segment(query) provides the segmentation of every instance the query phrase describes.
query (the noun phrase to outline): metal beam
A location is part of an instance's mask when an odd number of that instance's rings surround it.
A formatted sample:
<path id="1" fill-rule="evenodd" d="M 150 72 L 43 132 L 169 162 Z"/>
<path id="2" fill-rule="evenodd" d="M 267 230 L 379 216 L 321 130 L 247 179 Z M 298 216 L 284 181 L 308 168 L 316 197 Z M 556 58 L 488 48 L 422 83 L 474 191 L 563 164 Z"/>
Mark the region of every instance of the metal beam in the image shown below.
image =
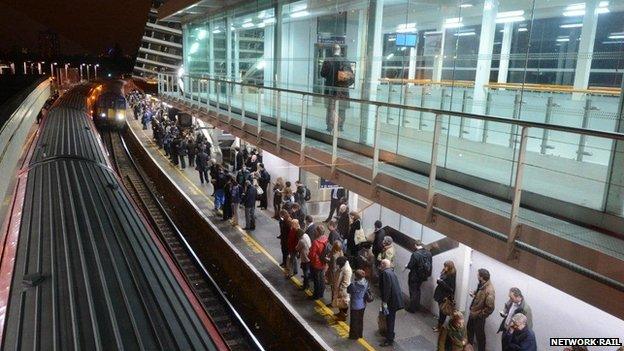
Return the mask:
<path id="1" fill-rule="evenodd" d="M 516 173 L 513 191 L 512 205 L 510 219 L 509 231 L 507 241 L 507 259 L 509 260 L 513 259 L 515 248 L 515 242 L 518 236 L 519 236 L 520 228 L 518 221 L 518 216 L 520 207 L 522 187 L 527 143 L 528 139 L 528 127 L 522 127 L 521 132 L 520 144 L 516 169 Z"/>

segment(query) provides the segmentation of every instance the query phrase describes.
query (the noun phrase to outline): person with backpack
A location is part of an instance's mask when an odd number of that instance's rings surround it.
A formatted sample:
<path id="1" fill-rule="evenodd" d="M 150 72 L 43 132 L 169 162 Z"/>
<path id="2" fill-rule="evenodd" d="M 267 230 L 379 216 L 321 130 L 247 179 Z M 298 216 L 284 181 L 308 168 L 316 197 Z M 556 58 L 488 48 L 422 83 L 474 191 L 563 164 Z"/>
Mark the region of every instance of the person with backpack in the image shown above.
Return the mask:
<path id="1" fill-rule="evenodd" d="M 349 339 L 356 340 L 363 337 L 363 326 L 364 314 L 367 303 L 373 302 L 373 297 L 369 287 L 369 283 L 366 279 L 364 270 L 359 269 L 354 272 L 355 277 L 354 281 L 346 288 L 350 296 L 350 309 Z"/>
<path id="2" fill-rule="evenodd" d="M 257 191 L 254 185 L 250 181 L 246 181 L 244 191 L 242 195 L 243 202 L 245 207 L 245 221 L 246 225 L 244 229 L 247 230 L 255 230 L 255 210 L 257 195 Z"/>
<path id="3" fill-rule="evenodd" d="M 323 226 L 317 226 L 316 235 L 311 245 L 308 257 L 310 261 L 310 266 L 312 278 L 314 286 L 314 291 L 311 298 L 314 300 L 321 299 L 323 296 L 325 288 L 324 271 L 327 267 L 327 264 L 323 256 L 328 246 L 328 239 L 324 232 Z"/>
<path id="4" fill-rule="evenodd" d="M 342 50 L 340 45 L 336 44 L 333 47 L 333 57 L 327 57 L 323 63 L 320 74 L 325 80 L 324 84 L 325 88 L 324 94 L 328 96 L 326 103 L 327 108 L 326 115 L 326 128 L 328 132 L 333 132 L 334 118 L 338 118 L 338 126 L 340 131 L 343 131 L 346 115 L 346 109 L 349 108 L 349 102 L 342 99 L 349 97 L 349 86 L 354 83 L 354 73 L 351 67 L 351 63 L 346 60 L 341 54 Z"/>
<path id="5" fill-rule="evenodd" d="M 427 281 L 431 275 L 432 269 L 432 254 L 425 248 L 420 240 L 416 240 L 415 250 L 412 254 L 409 262 L 405 268 L 410 270 L 408 277 L 408 284 L 410 296 L 410 301 L 406 311 L 413 313 L 421 309 L 420 301 L 421 293 L 421 286 L 423 282 Z"/>
<path id="6" fill-rule="evenodd" d="M 299 180 L 295 182 L 296 189 L 295 196 L 295 200 L 299 205 L 304 215 L 307 215 L 307 203 L 311 198 L 311 193 L 309 189 L 300 181 Z"/>

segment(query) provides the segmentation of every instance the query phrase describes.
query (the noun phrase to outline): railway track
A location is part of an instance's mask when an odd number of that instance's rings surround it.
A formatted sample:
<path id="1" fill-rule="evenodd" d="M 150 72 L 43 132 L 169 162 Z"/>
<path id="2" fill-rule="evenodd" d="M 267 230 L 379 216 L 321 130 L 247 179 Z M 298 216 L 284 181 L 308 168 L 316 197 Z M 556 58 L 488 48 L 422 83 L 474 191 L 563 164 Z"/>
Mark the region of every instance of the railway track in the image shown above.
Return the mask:
<path id="1" fill-rule="evenodd" d="M 250 350 L 264 350 L 251 331 L 246 325 L 194 253 L 166 211 L 164 206 L 151 188 L 149 182 L 131 156 L 127 148 L 121 132 L 111 132 L 103 133 L 103 139 L 110 153 L 113 164 L 130 195 L 144 213 L 158 233 L 163 243 L 188 281 L 230 349 L 235 351 Z"/>

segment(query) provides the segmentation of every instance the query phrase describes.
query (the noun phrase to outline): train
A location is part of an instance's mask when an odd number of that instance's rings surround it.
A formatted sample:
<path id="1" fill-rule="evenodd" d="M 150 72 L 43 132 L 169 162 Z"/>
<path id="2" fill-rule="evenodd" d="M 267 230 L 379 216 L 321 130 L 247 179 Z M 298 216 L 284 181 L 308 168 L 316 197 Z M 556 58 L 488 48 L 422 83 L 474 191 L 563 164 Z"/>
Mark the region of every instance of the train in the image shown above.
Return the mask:
<path id="1" fill-rule="evenodd" d="M 4 225 L 0 230 L 0 311 L 0 348 L 4 350 L 30 349 L 77 350 L 228 350 L 226 343 L 172 256 L 165 248 L 148 220 L 127 192 L 113 166 L 95 124 L 111 122 L 90 117 L 95 90 L 110 91 L 97 83 L 74 86 L 55 101 L 25 150 Z M 117 126 L 115 118 L 109 126 Z"/>
<path id="2" fill-rule="evenodd" d="M 89 102 L 91 106 L 91 114 L 96 126 L 100 128 L 108 128 L 117 130 L 126 128 L 126 121 L 128 104 L 124 94 L 124 87 L 125 81 L 121 80 L 104 80 L 94 86 L 91 91 L 89 97 Z"/>

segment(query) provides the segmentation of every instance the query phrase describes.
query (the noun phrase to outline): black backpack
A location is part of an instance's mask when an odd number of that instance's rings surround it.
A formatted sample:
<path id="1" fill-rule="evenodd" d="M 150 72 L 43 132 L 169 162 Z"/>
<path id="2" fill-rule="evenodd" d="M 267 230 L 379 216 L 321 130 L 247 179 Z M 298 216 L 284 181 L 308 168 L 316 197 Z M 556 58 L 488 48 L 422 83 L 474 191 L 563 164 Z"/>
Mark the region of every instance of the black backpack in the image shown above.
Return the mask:
<path id="1" fill-rule="evenodd" d="M 425 251 L 421 253 L 421 268 L 418 273 L 419 273 L 419 278 L 423 281 L 425 281 L 431 276 L 432 272 L 432 259 L 431 255 L 429 251 L 423 250 Z"/>
<path id="2" fill-rule="evenodd" d="M 310 190 L 306 187 L 304 187 L 305 191 L 305 195 L 304 197 L 305 201 L 309 201 L 311 198 L 311 194 Z"/>

